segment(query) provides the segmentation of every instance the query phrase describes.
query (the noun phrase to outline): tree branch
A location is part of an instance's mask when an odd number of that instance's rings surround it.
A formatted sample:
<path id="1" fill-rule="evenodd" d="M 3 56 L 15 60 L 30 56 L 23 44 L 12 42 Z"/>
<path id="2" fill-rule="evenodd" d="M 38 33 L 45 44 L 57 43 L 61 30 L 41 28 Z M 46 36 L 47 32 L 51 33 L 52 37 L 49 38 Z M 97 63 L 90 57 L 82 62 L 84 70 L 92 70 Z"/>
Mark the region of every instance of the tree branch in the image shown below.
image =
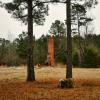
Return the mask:
<path id="1" fill-rule="evenodd" d="M 42 3 L 44 4 L 49 3 L 66 3 L 66 0 L 65 2 L 59 1 L 54 2 L 56 1 L 47 1 L 43 2 L 40 2 L 35 4 L 37 5 L 33 6 L 33 9 L 38 5 Z"/>
<path id="2" fill-rule="evenodd" d="M 44 4 L 49 3 L 66 3 L 66 0 L 65 2 L 59 1 L 54 2 L 56 1 L 44 1 L 46 2 L 42 2 L 36 3 L 33 7 L 33 9 L 38 5 L 42 3 Z M 20 16 L 20 18 L 27 17 L 27 15 L 23 15 L 25 16 Z"/>

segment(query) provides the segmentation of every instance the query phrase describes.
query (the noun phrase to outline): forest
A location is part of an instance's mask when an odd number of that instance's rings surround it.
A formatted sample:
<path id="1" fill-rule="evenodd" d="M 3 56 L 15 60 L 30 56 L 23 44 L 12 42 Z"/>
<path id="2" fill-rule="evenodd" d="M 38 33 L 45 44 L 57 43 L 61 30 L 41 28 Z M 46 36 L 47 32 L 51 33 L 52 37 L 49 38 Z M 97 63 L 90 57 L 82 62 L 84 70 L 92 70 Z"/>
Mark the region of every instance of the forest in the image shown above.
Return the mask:
<path id="1" fill-rule="evenodd" d="M 99 68 L 100 66 L 100 35 L 92 34 L 85 34 L 84 36 L 80 36 L 74 33 L 72 38 L 73 48 L 73 55 L 72 53 L 73 61 L 73 66 L 75 67 L 92 68 Z M 0 64 L 2 65 L 13 66 L 26 65 L 27 51 L 27 33 L 24 32 L 18 36 L 15 40 L 11 42 L 11 41 L 1 38 L 0 41 Z M 62 22 L 58 20 L 56 20 L 51 26 L 49 31 L 53 31 L 52 32 L 54 36 L 54 38 L 55 48 L 54 46 L 55 52 L 55 56 L 56 64 L 59 63 L 66 64 L 66 59 L 67 61 L 66 54 L 67 50 L 66 39 L 66 33 L 65 24 Z M 47 48 L 48 38 L 51 36 L 49 35 L 42 35 L 39 39 L 35 39 L 35 37 L 33 38 L 34 42 L 34 63 L 35 65 L 39 64 L 44 65 L 47 58 L 47 52 L 48 52 Z M 80 63 L 80 57 L 81 55 L 82 59 L 81 65 L 79 65 Z M 79 52 L 81 49 L 82 54 L 80 55 L 79 56 Z M 81 46 L 80 48 L 79 46 L 79 41 Z M 78 40 L 81 39 L 81 41 Z"/>

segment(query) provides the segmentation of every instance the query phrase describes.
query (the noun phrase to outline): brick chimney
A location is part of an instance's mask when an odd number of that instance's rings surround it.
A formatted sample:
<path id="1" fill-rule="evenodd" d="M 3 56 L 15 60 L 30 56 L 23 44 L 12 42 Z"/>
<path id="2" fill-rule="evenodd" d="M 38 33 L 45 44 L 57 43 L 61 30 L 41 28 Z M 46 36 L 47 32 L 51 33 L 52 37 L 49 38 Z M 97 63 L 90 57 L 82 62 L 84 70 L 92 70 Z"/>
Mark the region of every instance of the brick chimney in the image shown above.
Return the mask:
<path id="1" fill-rule="evenodd" d="M 53 35 L 49 37 L 48 42 L 48 54 L 50 58 L 50 62 L 49 62 L 51 66 L 54 66 L 55 64 L 54 51 L 54 36 Z"/>

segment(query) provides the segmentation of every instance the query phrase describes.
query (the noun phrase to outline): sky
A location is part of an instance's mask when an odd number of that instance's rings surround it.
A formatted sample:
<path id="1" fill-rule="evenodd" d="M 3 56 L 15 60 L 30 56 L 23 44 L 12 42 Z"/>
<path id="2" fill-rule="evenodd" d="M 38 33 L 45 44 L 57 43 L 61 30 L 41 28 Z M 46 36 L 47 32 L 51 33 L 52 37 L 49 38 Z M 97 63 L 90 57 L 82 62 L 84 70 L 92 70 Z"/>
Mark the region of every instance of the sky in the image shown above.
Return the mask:
<path id="1" fill-rule="evenodd" d="M 13 40 L 18 37 L 18 35 L 22 33 L 22 31 L 27 31 L 27 26 L 26 26 L 22 23 L 16 19 L 12 18 L 10 13 L 9 15 L 8 13 L 5 9 L 1 8 L 0 9 L 0 38 L 5 38 L 9 40 Z M 49 12 L 49 16 L 46 17 L 46 20 L 43 26 L 34 25 L 33 28 L 33 32 L 36 38 L 38 38 L 43 34 L 48 34 L 48 30 L 49 30 L 52 23 L 53 22 L 56 20 L 60 20 L 64 22 L 64 21 L 66 18 L 65 5 L 62 4 L 52 5 L 50 3 L 49 8 L 50 6 L 49 10 L 50 8 Z M 100 4 L 99 3 L 93 11 L 92 9 L 92 14 L 94 17 L 94 21 L 93 23 L 95 27 L 96 34 L 100 34 L 100 10 L 99 12 L 100 8 Z M 0 0 L 1 1 L 6 2 L 10 1 L 9 2 L 13 0 Z"/>

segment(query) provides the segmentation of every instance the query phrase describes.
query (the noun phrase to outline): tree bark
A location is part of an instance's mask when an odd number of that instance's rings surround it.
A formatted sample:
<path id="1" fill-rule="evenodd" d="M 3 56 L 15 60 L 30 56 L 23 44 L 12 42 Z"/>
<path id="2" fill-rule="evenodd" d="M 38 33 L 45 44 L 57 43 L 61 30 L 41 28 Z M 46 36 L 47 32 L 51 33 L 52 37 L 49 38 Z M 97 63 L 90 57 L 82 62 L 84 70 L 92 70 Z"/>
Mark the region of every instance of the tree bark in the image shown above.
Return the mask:
<path id="1" fill-rule="evenodd" d="M 78 51 L 79 61 L 79 67 L 83 66 L 82 65 L 82 53 L 81 49 L 82 51 L 81 46 L 81 41 L 80 30 L 79 19 L 79 15 L 77 10 L 77 16 L 78 28 L 78 37 L 79 35 L 78 40 L 78 45 L 79 53 Z"/>
<path id="2" fill-rule="evenodd" d="M 34 65 L 33 58 L 33 24 L 32 11 L 32 0 L 27 0 L 28 8 L 28 45 L 27 58 L 27 81 L 34 81 L 35 79 Z"/>
<path id="3" fill-rule="evenodd" d="M 71 31 L 71 0 L 66 0 L 66 11 L 67 25 L 67 59 L 66 72 L 66 78 L 72 78 L 72 44 Z"/>

